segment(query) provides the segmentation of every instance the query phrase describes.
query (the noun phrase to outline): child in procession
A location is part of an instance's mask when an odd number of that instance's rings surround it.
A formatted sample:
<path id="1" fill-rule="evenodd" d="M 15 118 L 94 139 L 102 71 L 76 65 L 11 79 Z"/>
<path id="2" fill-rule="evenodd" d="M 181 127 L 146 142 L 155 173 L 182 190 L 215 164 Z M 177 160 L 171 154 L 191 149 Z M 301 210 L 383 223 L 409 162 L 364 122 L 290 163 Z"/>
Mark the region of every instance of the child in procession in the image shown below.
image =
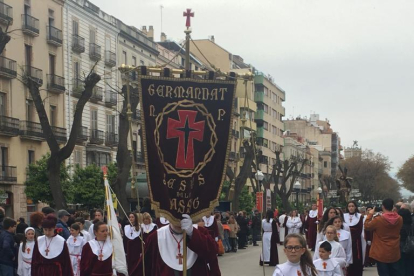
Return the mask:
<path id="1" fill-rule="evenodd" d="M 31 266 L 33 250 L 35 243 L 35 230 L 33 227 L 29 227 L 25 229 L 25 236 L 21 244 L 20 245 L 18 253 L 18 267 L 17 274 L 20 276 L 30 276 L 31 274 Z"/>
<path id="2" fill-rule="evenodd" d="M 92 238 L 89 233 L 89 232 L 84 229 L 85 223 L 85 219 L 81 217 L 79 217 L 75 219 L 75 223 L 79 225 L 80 227 L 80 234 L 81 232 L 85 241 L 85 243 L 92 239 Z"/>
<path id="3" fill-rule="evenodd" d="M 336 260 L 330 258 L 331 253 L 332 249 L 331 243 L 327 242 L 329 241 L 324 241 L 319 245 L 318 254 L 320 258 L 314 261 L 314 264 L 318 272 L 318 276 L 343 276 L 341 268 L 339 264 Z"/>
<path id="4" fill-rule="evenodd" d="M 275 270 L 272 276 L 299 276 L 297 275 L 306 276 L 318 276 L 317 271 L 313 263 L 311 254 L 307 248 L 307 244 L 305 240 L 301 235 L 294 233 L 286 236 L 284 242 L 284 251 L 287 257 L 288 261 L 282 264 L 277 265 Z"/>
<path id="5" fill-rule="evenodd" d="M 325 228 L 324 233 L 325 231 L 325 237 L 326 241 L 330 243 L 331 247 L 330 253 L 331 252 L 330 258 L 334 260 L 339 264 L 341 268 L 346 268 L 347 265 L 346 260 L 346 255 L 344 250 L 342 246 L 338 241 L 337 233 L 336 229 L 333 225 L 329 225 Z M 319 253 L 319 249 L 320 245 L 325 242 L 323 241 L 324 242 L 320 242 L 316 245 L 315 252 L 313 258 L 314 261 L 320 258 Z"/>
<path id="6" fill-rule="evenodd" d="M 72 223 L 70 230 L 71 236 L 67 239 L 67 244 L 69 251 L 74 276 L 79 276 L 80 274 L 80 265 L 82 250 L 83 247 L 86 242 L 84 239 L 83 234 L 79 231 L 81 231 L 79 224 L 75 223 L 73 225 Z"/>

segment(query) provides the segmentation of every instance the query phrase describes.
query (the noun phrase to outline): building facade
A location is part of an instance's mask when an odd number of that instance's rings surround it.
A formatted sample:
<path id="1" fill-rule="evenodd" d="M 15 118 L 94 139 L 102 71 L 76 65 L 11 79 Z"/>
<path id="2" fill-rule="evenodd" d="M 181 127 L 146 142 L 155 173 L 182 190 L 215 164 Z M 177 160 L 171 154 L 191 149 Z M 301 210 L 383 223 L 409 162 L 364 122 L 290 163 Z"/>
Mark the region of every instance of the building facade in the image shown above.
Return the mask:
<path id="1" fill-rule="evenodd" d="M 2 29 L 10 31 L 11 40 L 6 46 L 0 57 L 0 144 L 1 148 L 0 199 L 0 204 L 5 207 L 6 215 L 14 218 L 25 217 L 36 209 L 31 200 L 26 198 L 24 190 L 24 184 L 28 165 L 39 159 L 49 151 L 49 147 L 45 141 L 34 104 L 27 87 L 23 84 L 26 77 L 30 77 L 38 81 L 41 85 L 41 94 L 50 124 L 59 143 L 66 143 L 66 132 L 65 125 L 66 121 L 64 100 L 65 84 L 63 62 L 63 53 L 62 16 L 64 1 L 56 0 L 5 0 L 0 2 L 0 24 Z"/>
<path id="2" fill-rule="evenodd" d="M 63 27 L 65 43 L 64 52 L 65 79 L 67 91 L 65 102 L 66 106 L 66 121 L 67 135 L 70 134 L 76 104 L 83 90 L 83 82 L 85 78 L 92 70 L 102 77 L 95 87 L 92 96 L 84 108 L 82 119 L 82 127 L 78 139 L 77 145 L 68 161 L 68 165 L 78 165 L 82 167 L 92 164 L 103 166 L 115 160 L 116 148 L 118 141 L 118 101 L 120 90 L 118 86 L 117 52 L 118 30 L 115 18 L 107 14 L 90 2 L 85 0 L 66 0 L 63 15 Z"/>

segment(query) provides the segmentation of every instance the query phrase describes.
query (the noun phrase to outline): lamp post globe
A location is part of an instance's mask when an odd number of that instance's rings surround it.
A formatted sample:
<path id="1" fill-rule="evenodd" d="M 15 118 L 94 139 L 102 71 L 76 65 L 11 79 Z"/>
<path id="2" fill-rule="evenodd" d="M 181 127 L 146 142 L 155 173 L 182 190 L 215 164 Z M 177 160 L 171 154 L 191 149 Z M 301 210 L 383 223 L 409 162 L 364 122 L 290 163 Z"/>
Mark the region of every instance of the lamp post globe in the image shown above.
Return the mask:
<path id="1" fill-rule="evenodd" d="M 298 206 L 299 197 L 298 197 L 301 187 L 301 183 L 298 181 L 297 180 L 293 186 L 294 190 L 296 193 L 296 208 L 298 208 L 299 204 Z"/>
<path id="2" fill-rule="evenodd" d="M 256 175 L 255 173 L 255 178 L 258 182 L 259 186 L 258 189 L 260 192 L 261 188 L 261 184 L 263 179 L 264 179 L 264 174 L 260 171 L 262 170 L 257 170 Z"/>

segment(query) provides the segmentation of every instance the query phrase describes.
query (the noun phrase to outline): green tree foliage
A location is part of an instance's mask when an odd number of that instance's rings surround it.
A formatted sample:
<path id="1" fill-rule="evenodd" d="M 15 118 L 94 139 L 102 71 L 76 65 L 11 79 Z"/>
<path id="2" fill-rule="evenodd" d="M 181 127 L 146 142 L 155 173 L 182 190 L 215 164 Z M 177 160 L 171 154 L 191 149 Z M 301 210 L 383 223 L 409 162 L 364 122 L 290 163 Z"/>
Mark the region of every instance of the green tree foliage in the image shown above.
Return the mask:
<path id="1" fill-rule="evenodd" d="M 414 155 L 413 155 L 405 162 L 399 170 L 397 174 L 397 177 L 401 180 L 404 187 L 412 192 L 414 192 Z"/>
<path id="2" fill-rule="evenodd" d="M 47 164 L 50 154 L 47 154 L 40 159 L 34 163 L 29 165 L 27 172 L 27 179 L 25 183 L 26 186 L 25 191 L 27 197 L 32 199 L 34 203 L 42 202 L 48 204 L 53 207 L 56 205 L 53 199 L 49 183 L 48 173 L 47 168 Z M 66 201 L 70 202 L 72 198 L 72 194 L 70 186 L 70 179 L 67 167 L 62 163 L 60 171 L 60 178 L 62 186 Z"/>
<path id="3" fill-rule="evenodd" d="M 74 173 L 72 179 L 72 183 L 71 187 L 73 190 L 73 203 L 81 204 L 85 207 L 89 209 L 94 208 L 101 208 L 104 206 L 105 196 L 105 191 L 102 170 L 98 166 L 94 165 L 90 165 L 82 169 L 79 165 L 76 165 Z"/>
<path id="4" fill-rule="evenodd" d="M 361 156 L 357 156 L 344 160 L 341 165 L 348 168 L 348 176 L 353 178 L 352 185 L 353 188 L 358 188 L 361 194 L 361 200 L 366 201 L 381 200 L 385 198 L 391 198 L 395 200 L 399 200 L 401 196 L 399 191 L 400 187 L 397 181 L 388 174 L 391 167 L 391 164 L 387 157 L 379 153 L 375 153 L 371 150 L 364 150 Z"/>
<path id="5" fill-rule="evenodd" d="M 230 186 L 230 182 L 227 180 L 226 179 L 223 183 L 223 185 L 220 196 L 220 201 L 223 201 L 227 200 L 227 197 Z"/>
<path id="6" fill-rule="evenodd" d="M 248 188 L 246 185 L 242 190 L 239 199 L 239 210 L 244 210 L 248 213 L 251 213 L 253 209 L 254 205 L 254 199 L 252 193 L 250 193 Z"/>

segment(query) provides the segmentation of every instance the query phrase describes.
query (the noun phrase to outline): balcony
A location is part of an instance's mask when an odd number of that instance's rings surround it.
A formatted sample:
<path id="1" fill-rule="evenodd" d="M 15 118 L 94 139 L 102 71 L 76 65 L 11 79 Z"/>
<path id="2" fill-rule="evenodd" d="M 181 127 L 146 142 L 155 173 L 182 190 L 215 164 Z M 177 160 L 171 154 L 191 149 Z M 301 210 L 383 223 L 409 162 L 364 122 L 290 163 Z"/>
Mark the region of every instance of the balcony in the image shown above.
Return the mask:
<path id="1" fill-rule="evenodd" d="M 13 11 L 12 7 L 4 3 L 0 2 L 0 23 L 2 23 L 6 25 L 12 25 L 13 21 Z"/>
<path id="2" fill-rule="evenodd" d="M 65 92 L 65 79 L 62 77 L 56 75 L 52 75 L 48 74 L 47 77 L 47 87 L 48 91 L 60 94 Z"/>
<path id="3" fill-rule="evenodd" d="M 19 134 L 20 126 L 19 119 L 4 116 L 0 116 L 0 135 L 9 136 L 13 137 L 14 136 L 18 136 Z"/>
<path id="4" fill-rule="evenodd" d="M 258 160 L 259 165 L 260 164 L 264 164 L 267 165 L 268 163 L 268 157 L 266 156 L 260 156 Z"/>
<path id="5" fill-rule="evenodd" d="M 38 19 L 31 16 L 32 15 L 24 14 L 23 14 L 21 15 L 22 19 L 22 32 L 26 34 L 34 37 L 39 35 L 39 21 Z"/>
<path id="6" fill-rule="evenodd" d="M 88 139 L 88 128 L 86 127 L 81 126 L 77 136 L 76 142 L 78 143 L 82 143 L 87 141 Z"/>
<path id="7" fill-rule="evenodd" d="M 62 31 L 52 26 L 47 26 L 47 42 L 52 45 L 57 46 L 62 46 L 63 38 Z"/>
<path id="8" fill-rule="evenodd" d="M 264 121 L 264 114 L 265 114 L 264 110 L 257 110 L 255 114 L 255 121 Z"/>
<path id="9" fill-rule="evenodd" d="M 264 138 L 264 127 L 257 127 L 257 137 L 260 138 Z"/>
<path id="10" fill-rule="evenodd" d="M 106 91 L 105 92 L 105 104 L 107 107 L 111 107 L 116 105 L 117 103 L 117 95 L 116 93 L 111 91 L 112 90 L 108 90 Z"/>
<path id="11" fill-rule="evenodd" d="M 233 129 L 232 131 L 232 135 L 236 138 L 239 138 L 239 131 L 237 131 Z"/>
<path id="12" fill-rule="evenodd" d="M 103 91 L 102 87 L 95 86 L 93 89 L 92 95 L 90 99 L 91 102 L 95 102 L 102 101 L 103 99 Z"/>
<path id="13" fill-rule="evenodd" d="M 229 160 L 237 160 L 238 158 L 238 153 L 234 152 L 230 152 L 229 155 Z"/>
<path id="14" fill-rule="evenodd" d="M 90 132 L 90 144 L 103 144 L 105 136 L 103 131 L 95 129 L 91 129 Z"/>
<path id="15" fill-rule="evenodd" d="M 33 122 L 29 121 L 20 121 L 20 136 L 23 138 L 40 141 L 44 141 L 44 136 L 42 128 L 40 123 Z"/>
<path id="16" fill-rule="evenodd" d="M 105 145 L 114 147 L 115 145 L 115 148 L 118 144 L 118 134 L 109 132 L 106 133 Z"/>
<path id="17" fill-rule="evenodd" d="M 105 65 L 109 67 L 114 67 L 116 64 L 116 54 L 112 52 L 107 50 L 106 52 L 105 50 Z"/>
<path id="18" fill-rule="evenodd" d="M 12 78 L 16 78 L 17 74 L 16 68 L 17 64 L 15 60 L 12 60 L 5 57 L 0 56 L 0 76 L 12 79 Z"/>
<path id="19" fill-rule="evenodd" d="M 67 135 L 66 128 L 62 128 L 53 126 L 51 126 L 52 130 L 57 141 L 61 143 L 66 143 L 67 141 Z"/>
<path id="20" fill-rule="evenodd" d="M 26 77 L 30 77 L 33 81 L 39 84 L 39 86 L 42 86 L 43 84 L 43 74 L 42 70 L 28 65 L 25 65 L 25 69 Z"/>
<path id="21" fill-rule="evenodd" d="M 264 101 L 264 92 L 255 92 L 254 97 L 254 101 L 257 103 L 263 103 Z"/>
<path id="22" fill-rule="evenodd" d="M 1 165 L 0 168 L 0 183 L 9 182 L 13 183 L 17 183 L 17 167 L 13 166 L 7 166 Z"/>
<path id="23" fill-rule="evenodd" d="M 98 45 L 94 43 L 90 43 L 89 46 L 89 55 L 92 60 L 100 60 L 101 58 L 101 46 Z"/>
<path id="24" fill-rule="evenodd" d="M 136 163 L 143 163 L 145 162 L 144 157 L 142 153 L 143 152 L 136 152 Z"/>
<path id="25" fill-rule="evenodd" d="M 132 113 L 132 120 L 139 121 L 141 121 L 141 111 L 139 110 L 134 110 L 136 111 Z"/>
<path id="26" fill-rule="evenodd" d="M 83 53 L 85 50 L 85 40 L 84 38 L 79 36 L 79 35 L 74 34 L 73 36 L 72 34 L 72 50 L 75 52 L 79 53 Z"/>
<path id="27" fill-rule="evenodd" d="M 76 78 L 72 80 L 72 96 L 79 98 L 80 98 L 84 90 L 84 81 L 78 78 Z"/>

